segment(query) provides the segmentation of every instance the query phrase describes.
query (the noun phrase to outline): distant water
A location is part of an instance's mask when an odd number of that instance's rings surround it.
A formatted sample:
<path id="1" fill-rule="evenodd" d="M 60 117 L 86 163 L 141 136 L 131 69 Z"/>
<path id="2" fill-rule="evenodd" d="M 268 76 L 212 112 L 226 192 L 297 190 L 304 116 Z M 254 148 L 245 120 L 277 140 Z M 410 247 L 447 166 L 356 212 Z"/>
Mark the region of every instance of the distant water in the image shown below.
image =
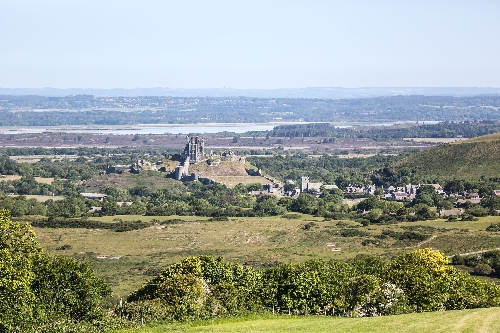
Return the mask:
<path id="1" fill-rule="evenodd" d="M 115 134 L 127 135 L 142 134 L 171 134 L 212 133 L 228 132 L 243 133 L 250 131 L 268 131 L 279 125 L 296 124 L 295 123 L 213 123 L 211 124 L 187 124 L 165 125 L 126 125 L 122 126 L 112 125 L 106 126 L 100 125 L 78 126 L 26 126 L 0 127 L 0 134 L 24 134 L 50 132 L 77 133 L 86 133 L 112 135 Z M 391 123 L 377 123 L 363 124 L 361 125 L 384 126 L 389 126 L 395 124 L 406 123 L 404 122 L 393 122 Z M 332 124 L 336 127 L 346 128 L 362 124 L 354 124 L 341 123 L 337 124 Z M 425 123 L 428 124 L 439 123 L 436 121 L 419 121 L 419 124 Z M 413 121 L 407 123 L 414 123 Z"/>
<path id="2" fill-rule="evenodd" d="M 231 123 L 227 124 L 194 124 L 164 125 L 132 125 L 118 126 L 114 125 L 104 126 L 100 125 L 86 126 L 55 126 L 33 127 L 0 127 L 0 134 L 24 134 L 50 132 L 77 133 L 86 133 L 111 135 L 116 134 L 124 135 L 145 134 L 165 134 L 216 133 L 227 131 L 228 132 L 243 133 L 249 131 L 266 131 L 271 130 L 278 124 L 265 124 L 251 123 L 247 124 L 239 123 Z"/>

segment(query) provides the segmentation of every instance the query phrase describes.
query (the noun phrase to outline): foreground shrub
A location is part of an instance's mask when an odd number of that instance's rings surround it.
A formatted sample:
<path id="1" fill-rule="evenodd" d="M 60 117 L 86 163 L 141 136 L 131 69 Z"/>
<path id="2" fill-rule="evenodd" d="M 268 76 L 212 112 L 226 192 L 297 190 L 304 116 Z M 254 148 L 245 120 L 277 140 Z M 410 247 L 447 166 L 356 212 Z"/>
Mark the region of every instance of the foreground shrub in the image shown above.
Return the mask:
<path id="1" fill-rule="evenodd" d="M 98 330 L 98 323 L 105 319 L 101 307 L 103 299 L 110 294 L 110 289 L 101 279 L 97 278 L 89 263 L 61 256 L 50 257 L 39 248 L 35 235 L 29 224 L 11 222 L 8 211 L 0 211 L 0 332 L 92 332 L 87 327 L 91 326 Z"/>
<path id="2" fill-rule="evenodd" d="M 261 273 L 249 267 L 227 262 L 220 258 L 215 258 L 208 256 L 188 257 L 180 262 L 169 267 L 127 298 L 128 302 L 138 302 L 147 308 L 155 308 L 163 306 L 163 310 L 154 310 L 154 317 L 163 320 L 181 320 L 231 314 L 235 314 L 258 310 L 262 308 L 259 296 L 262 286 Z M 128 311 L 127 316 L 133 320 L 138 321 L 137 312 Z"/>
<path id="3" fill-rule="evenodd" d="M 442 253 L 428 249 L 421 249 L 396 257 L 388 266 L 384 279 L 400 287 L 405 293 L 408 299 L 409 306 L 418 312 L 426 311 L 451 310 L 481 307 L 490 307 L 500 305 L 500 288 L 492 283 L 476 279 L 448 265 L 448 259 Z"/>
<path id="4" fill-rule="evenodd" d="M 358 257 L 347 262 L 316 260 L 299 263 L 282 264 L 259 272 L 253 269 L 209 257 L 191 257 L 171 266 L 129 297 L 127 317 L 138 321 L 139 317 L 154 320 L 181 320 L 226 315 L 237 315 L 251 311 L 266 309 L 275 313 L 356 316 L 373 316 L 415 312 L 498 306 L 500 302 L 500 287 L 486 281 L 478 280 L 448 265 L 448 259 L 439 252 L 428 249 L 421 249 L 398 256 L 388 263 L 377 257 Z"/>

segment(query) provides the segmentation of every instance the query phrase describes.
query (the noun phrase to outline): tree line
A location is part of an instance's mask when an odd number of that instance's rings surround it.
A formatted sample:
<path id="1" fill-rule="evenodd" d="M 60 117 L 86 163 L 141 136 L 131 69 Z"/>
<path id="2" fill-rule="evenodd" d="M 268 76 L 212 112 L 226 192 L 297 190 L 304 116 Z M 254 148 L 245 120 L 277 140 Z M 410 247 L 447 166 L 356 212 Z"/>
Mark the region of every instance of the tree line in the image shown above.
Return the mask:
<path id="1" fill-rule="evenodd" d="M 392 126 L 360 127 L 362 126 L 344 128 L 336 127 L 332 124 L 323 123 L 284 125 L 276 126 L 272 131 L 268 131 L 267 135 L 271 137 L 323 137 L 325 141 L 331 142 L 330 138 L 367 138 L 375 140 L 383 140 L 409 138 L 454 138 L 459 137 L 470 138 L 500 132 L 500 122 L 495 120 L 485 120 L 483 121 L 468 121 L 456 122 L 450 121 L 440 122 L 436 124 L 425 124 L 400 127 Z"/>

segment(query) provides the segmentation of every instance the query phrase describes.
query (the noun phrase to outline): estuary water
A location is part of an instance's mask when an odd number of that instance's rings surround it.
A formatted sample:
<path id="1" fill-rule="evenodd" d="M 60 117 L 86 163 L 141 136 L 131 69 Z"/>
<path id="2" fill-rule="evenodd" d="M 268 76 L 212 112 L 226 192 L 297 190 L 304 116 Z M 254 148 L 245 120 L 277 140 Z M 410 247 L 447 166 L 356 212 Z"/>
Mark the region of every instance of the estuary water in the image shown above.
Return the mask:
<path id="1" fill-rule="evenodd" d="M 225 132 L 244 133 L 250 131 L 268 131 L 279 125 L 306 124 L 306 122 L 294 123 L 282 123 L 214 123 L 192 124 L 171 124 L 151 125 L 147 124 L 129 125 L 90 125 L 86 126 L 82 125 L 70 126 L 26 126 L 0 127 L 0 134 L 25 134 L 51 132 L 74 133 L 86 133 L 111 135 L 116 134 L 126 135 L 143 134 L 189 134 L 218 133 Z M 388 126 L 405 122 L 394 122 L 390 123 L 364 123 L 361 125 L 382 126 Z M 344 128 L 362 124 L 356 123 L 330 123 L 334 126 Z M 425 124 L 437 123 L 437 121 L 420 121 L 419 124 L 427 123 Z M 416 122 L 407 122 L 411 124 Z"/>

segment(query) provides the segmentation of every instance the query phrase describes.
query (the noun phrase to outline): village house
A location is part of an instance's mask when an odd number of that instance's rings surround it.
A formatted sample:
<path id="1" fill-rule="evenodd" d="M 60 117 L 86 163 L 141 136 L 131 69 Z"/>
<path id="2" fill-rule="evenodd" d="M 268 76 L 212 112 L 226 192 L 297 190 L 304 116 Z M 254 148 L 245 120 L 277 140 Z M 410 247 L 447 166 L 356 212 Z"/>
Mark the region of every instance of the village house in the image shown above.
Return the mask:
<path id="1" fill-rule="evenodd" d="M 345 188 L 344 193 L 349 194 L 353 194 L 360 193 L 360 194 L 364 193 L 364 189 L 363 187 L 353 186 L 349 186 Z"/>
<path id="2" fill-rule="evenodd" d="M 456 209 L 443 210 L 439 211 L 439 216 L 442 217 L 446 217 L 456 215 L 462 215 L 463 213 L 463 209 L 458 208 Z"/>
<path id="3" fill-rule="evenodd" d="M 96 193 L 80 193 L 80 195 L 81 195 L 87 199 L 92 200 L 104 201 L 104 200 L 107 196 L 106 194 Z"/>
<path id="4" fill-rule="evenodd" d="M 407 193 L 403 192 L 392 192 L 391 197 L 392 200 L 395 201 L 409 201 L 409 195 Z"/>

